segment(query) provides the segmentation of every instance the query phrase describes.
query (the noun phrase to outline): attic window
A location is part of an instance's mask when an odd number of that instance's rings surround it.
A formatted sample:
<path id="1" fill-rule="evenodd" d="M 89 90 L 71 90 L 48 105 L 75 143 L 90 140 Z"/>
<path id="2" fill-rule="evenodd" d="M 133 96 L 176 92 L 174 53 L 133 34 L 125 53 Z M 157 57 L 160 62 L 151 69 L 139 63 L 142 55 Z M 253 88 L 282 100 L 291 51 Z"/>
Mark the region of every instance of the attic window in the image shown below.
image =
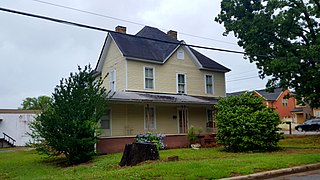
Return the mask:
<path id="1" fill-rule="evenodd" d="M 177 55 L 177 59 L 182 60 L 184 59 L 184 51 L 182 50 L 178 50 Z"/>

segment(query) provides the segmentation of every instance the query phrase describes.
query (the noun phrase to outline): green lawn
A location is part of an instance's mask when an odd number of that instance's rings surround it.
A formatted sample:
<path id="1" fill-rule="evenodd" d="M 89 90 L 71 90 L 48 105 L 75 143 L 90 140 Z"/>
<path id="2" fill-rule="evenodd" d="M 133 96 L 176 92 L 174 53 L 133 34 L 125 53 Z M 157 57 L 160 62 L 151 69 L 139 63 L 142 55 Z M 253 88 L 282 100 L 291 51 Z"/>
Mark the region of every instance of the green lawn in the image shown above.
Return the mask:
<path id="1" fill-rule="evenodd" d="M 198 150 L 185 149 L 165 150 L 160 152 L 160 161 L 152 162 L 146 162 L 133 167 L 118 167 L 122 154 L 120 153 L 101 156 L 96 157 L 92 162 L 76 166 L 65 167 L 61 162 L 64 159 L 46 159 L 45 156 L 38 155 L 35 151 L 24 148 L 0 149 L 0 179 L 209 179 L 213 179 L 253 173 L 262 171 L 320 162 L 320 136 L 305 136 L 301 137 L 291 136 L 281 140 L 280 144 L 283 149 L 279 151 L 270 153 L 231 153 L 223 152 L 221 148 L 202 149 Z M 179 155 L 180 161 L 175 162 L 168 162 L 167 158 L 174 155 Z"/>

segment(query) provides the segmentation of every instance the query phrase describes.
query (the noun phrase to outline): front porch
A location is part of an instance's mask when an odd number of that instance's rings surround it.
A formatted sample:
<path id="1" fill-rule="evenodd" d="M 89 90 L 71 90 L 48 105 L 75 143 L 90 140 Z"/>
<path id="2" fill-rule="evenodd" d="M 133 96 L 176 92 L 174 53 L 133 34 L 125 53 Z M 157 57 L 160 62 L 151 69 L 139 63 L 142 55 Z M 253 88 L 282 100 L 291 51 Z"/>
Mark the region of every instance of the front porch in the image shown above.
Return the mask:
<path id="1" fill-rule="evenodd" d="M 101 125 L 102 133 L 97 148 L 99 150 L 103 153 L 117 152 L 122 151 L 125 144 L 133 142 L 135 136 L 138 134 L 150 132 L 156 134 L 160 133 L 168 135 L 165 141 L 168 148 L 173 148 L 186 147 L 190 144 L 186 137 L 187 132 L 191 126 L 197 129 L 201 129 L 202 133 L 207 134 L 213 134 L 216 132 L 215 123 L 215 111 L 213 107 L 214 101 L 207 100 L 202 98 L 184 95 L 156 94 L 152 93 L 132 92 L 121 92 L 114 95 L 110 102 L 109 109 L 101 120 Z M 206 138 L 208 142 L 214 142 L 210 138 Z"/>

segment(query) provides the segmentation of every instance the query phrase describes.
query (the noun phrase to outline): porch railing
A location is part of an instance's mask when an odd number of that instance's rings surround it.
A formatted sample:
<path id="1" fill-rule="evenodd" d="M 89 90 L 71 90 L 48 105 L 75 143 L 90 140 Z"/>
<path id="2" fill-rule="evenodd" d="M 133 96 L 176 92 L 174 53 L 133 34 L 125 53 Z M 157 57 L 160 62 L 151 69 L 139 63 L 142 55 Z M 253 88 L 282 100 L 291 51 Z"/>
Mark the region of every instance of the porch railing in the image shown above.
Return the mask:
<path id="1" fill-rule="evenodd" d="M 6 141 L 13 146 L 15 146 L 15 144 L 16 140 L 11 137 L 7 134 L 3 132 L 4 138 L 5 142 Z"/>

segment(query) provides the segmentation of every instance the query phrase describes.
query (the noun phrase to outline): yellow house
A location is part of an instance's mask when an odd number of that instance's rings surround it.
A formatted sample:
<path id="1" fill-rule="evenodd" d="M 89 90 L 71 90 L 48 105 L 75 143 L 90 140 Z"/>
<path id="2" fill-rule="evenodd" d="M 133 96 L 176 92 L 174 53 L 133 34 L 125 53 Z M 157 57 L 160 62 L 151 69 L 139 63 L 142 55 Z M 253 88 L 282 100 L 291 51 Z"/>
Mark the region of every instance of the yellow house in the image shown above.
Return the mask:
<path id="1" fill-rule="evenodd" d="M 109 74 L 103 85 L 108 89 L 115 93 L 110 100 L 110 105 L 108 111 L 101 121 L 101 127 L 103 132 L 100 139 L 99 150 L 104 149 L 104 142 L 108 141 L 110 146 L 111 140 L 129 137 L 132 139 L 136 134 L 145 132 L 162 133 L 166 134 L 168 139 L 169 135 L 177 137 L 185 136 L 190 126 L 202 129 L 203 131 L 212 133 L 214 128 L 214 111 L 213 106 L 219 97 L 224 97 L 226 93 L 225 84 L 225 73 L 231 70 L 221 65 L 192 48 L 186 45 L 184 41 L 177 41 L 177 32 L 171 30 L 167 34 L 156 28 L 146 26 L 135 35 L 126 34 L 126 27 L 117 26 L 115 32 L 108 33 L 99 59 L 95 71 L 102 77 Z M 116 150 L 101 150 L 104 152 L 110 152 Z"/>

